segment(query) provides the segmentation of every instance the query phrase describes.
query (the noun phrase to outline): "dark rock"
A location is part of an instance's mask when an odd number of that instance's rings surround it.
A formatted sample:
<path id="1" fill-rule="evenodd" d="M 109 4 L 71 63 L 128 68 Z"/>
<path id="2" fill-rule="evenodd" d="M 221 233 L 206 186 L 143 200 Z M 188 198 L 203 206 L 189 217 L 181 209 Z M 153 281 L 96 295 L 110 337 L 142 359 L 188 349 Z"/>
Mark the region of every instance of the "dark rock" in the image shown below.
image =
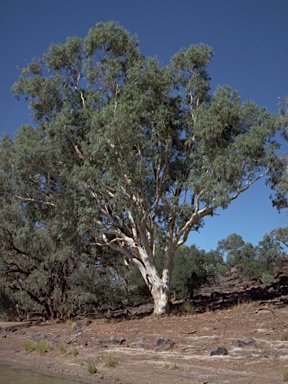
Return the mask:
<path id="1" fill-rule="evenodd" d="M 227 281 L 229 281 L 230 283 L 230 281 L 238 279 L 239 275 L 238 277 L 238 274 L 234 273 L 232 274 L 231 275 L 227 277 Z"/>
<path id="2" fill-rule="evenodd" d="M 83 334 L 83 331 L 81 330 L 74 330 L 69 338 L 68 337 L 65 341 L 66 344 L 72 344 L 78 342 L 78 338 Z"/>
<path id="3" fill-rule="evenodd" d="M 168 339 L 163 339 L 161 338 L 157 340 L 156 347 L 155 351 L 160 352 L 171 350 L 174 347 L 175 343 Z"/>
<path id="4" fill-rule="evenodd" d="M 210 356 L 223 356 L 228 355 L 228 350 L 224 347 L 218 347 L 218 348 L 210 353 Z"/>
<path id="5" fill-rule="evenodd" d="M 107 341 L 103 340 L 99 340 L 99 343 L 100 347 L 105 348 L 109 347 L 108 346 L 108 345 Z"/>
<path id="6" fill-rule="evenodd" d="M 82 322 L 78 321 L 75 323 L 75 327 L 77 328 L 81 328 L 83 326 Z"/>
<path id="7" fill-rule="evenodd" d="M 215 291 L 211 293 L 211 298 L 215 300 L 221 298 L 221 293 L 220 293 L 216 291 Z"/>
<path id="8" fill-rule="evenodd" d="M 55 335 L 51 335 L 49 339 L 50 342 L 58 342 L 60 338 L 60 335 L 58 334 L 53 334 Z"/>
<path id="9" fill-rule="evenodd" d="M 41 341 L 45 339 L 45 335 L 42 333 L 38 333 L 34 335 L 33 338 L 34 341 Z"/>
<path id="10" fill-rule="evenodd" d="M 122 344 L 125 342 L 125 338 L 123 337 L 117 337 L 111 336 L 109 340 L 110 343 L 119 344 L 121 345 Z"/>
<path id="11" fill-rule="evenodd" d="M 78 338 L 76 337 L 70 337 L 72 338 L 67 338 L 65 341 L 66 344 L 72 344 L 77 342 L 78 340 Z"/>
<path id="12" fill-rule="evenodd" d="M 251 347 L 255 346 L 255 340 L 251 338 L 246 338 L 242 340 L 236 340 L 232 342 L 233 346 L 240 348 Z"/>
<path id="13" fill-rule="evenodd" d="M 83 333 L 83 331 L 81 330 L 74 330 L 73 332 L 72 330 L 72 335 L 76 337 L 78 337 L 82 335 Z"/>
<path id="14" fill-rule="evenodd" d="M 220 329 L 228 327 L 226 326 L 228 325 L 222 322 L 218 321 L 214 324 L 213 328 L 216 329 Z"/>
<path id="15" fill-rule="evenodd" d="M 88 344 L 87 340 L 83 340 L 79 342 L 78 346 L 80 347 L 84 347 L 88 346 Z"/>
<path id="16" fill-rule="evenodd" d="M 84 325 L 86 326 L 88 326 L 93 322 L 89 319 L 84 319 Z"/>

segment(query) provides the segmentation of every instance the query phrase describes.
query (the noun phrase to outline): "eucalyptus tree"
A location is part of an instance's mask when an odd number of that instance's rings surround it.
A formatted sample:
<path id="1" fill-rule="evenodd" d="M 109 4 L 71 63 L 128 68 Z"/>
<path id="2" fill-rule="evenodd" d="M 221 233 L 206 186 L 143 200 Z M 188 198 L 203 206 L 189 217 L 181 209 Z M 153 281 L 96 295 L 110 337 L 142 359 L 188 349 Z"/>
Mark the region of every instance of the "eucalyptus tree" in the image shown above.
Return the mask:
<path id="1" fill-rule="evenodd" d="M 85 313 L 93 313 L 114 308 L 124 303 L 133 303 L 140 291 L 136 284 L 139 279 L 135 276 L 124 274 L 124 267 L 112 251 L 104 253 L 102 249 L 91 247 L 82 243 L 79 237 L 73 242 L 59 236 L 58 225 L 54 225 L 54 218 L 50 223 L 46 218 L 45 225 L 33 225 L 33 221 L 27 218 L 19 203 L 10 201 L 9 205 L 2 202 L 0 209 L 0 312 L 12 318 L 13 312 L 18 314 L 22 320 L 29 314 L 35 313 L 40 314 L 47 319 L 54 318 L 66 319 L 67 317 Z"/>
<path id="2" fill-rule="evenodd" d="M 220 87 L 211 95 L 207 67 L 213 56 L 212 48 L 203 44 L 192 46 L 175 54 L 168 65 L 163 65 L 155 58 L 146 57 L 141 53 L 137 39 L 115 22 L 97 24 L 85 38 L 68 38 L 65 44 L 52 45 L 42 58 L 33 60 L 22 72 L 12 91 L 18 97 L 24 96 L 32 111 L 36 127 L 22 127 L 10 149 L 15 155 L 6 166 L 16 180 L 13 186 L 15 195 L 37 212 L 37 221 L 44 220 L 47 215 L 59 217 L 59 232 L 79 233 L 88 244 L 113 249 L 128 264 L 132 264 L 138 268 L 153 297 L 155 314 L 165 314 L 168 308 L 173 260 L 176 250 L 185 243 L 191 231 L 201 228 L 205 217 L 213 214 L 218 207 L 227 208 L 230 203 L 278 164 L 276 153 L 277 145 L 271 140 L 278 127 L 278 118 L 250 102 L 242 103 L 239 94 L 227 86 Z M 163 250 L 163 267 L 160 274 L 155 266 L 156 244 Z"/>
<path id="3" fill-rule="evenodd" d="M 269 233 L 264 235 L 263 239 L 259 242 L 256 248 L 257 254 L 256 262 L 254 268 L 254 274 L 259 277 L 262 282 L 270 282 L 274 280 L 277 272 L 277 265 L 282 257 L 285 256 L 285 253 L 283 245 L 285 246 L 285 240 L 287 240 L 287 229 L 283 228 L 277 228 Z"/>
<path id="4" fill-rule="evenodd" d="M 283 167 L 277 167 L 270 173 L 268 181 L 271 187 L 275 192 L 272 198 L 273 205 L 277 207 L 278 211 L 288 208 L 288 197 L 287 193 L 288 189 L 288 164 L 287 166 L 288 159 L 287 154 L 288 132 L 288 97 L 286 97 L 283 102 L 279 101 L 279 115 L 280 123 L 282 128 L 281 133 L 281 143 L 286 150 L 283 155 Z"/>

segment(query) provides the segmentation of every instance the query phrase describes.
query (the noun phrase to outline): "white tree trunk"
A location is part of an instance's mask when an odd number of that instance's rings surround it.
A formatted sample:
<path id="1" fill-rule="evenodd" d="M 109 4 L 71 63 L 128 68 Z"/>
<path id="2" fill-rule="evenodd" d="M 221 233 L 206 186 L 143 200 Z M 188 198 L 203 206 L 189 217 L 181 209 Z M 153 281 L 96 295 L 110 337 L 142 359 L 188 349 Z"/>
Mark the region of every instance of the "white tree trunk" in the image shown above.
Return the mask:
<path id="1" fill-rule="evenodd" d="M 164 286 L 162 282 L 159 285 L 154 283 L 154 285 L 151 291 L 152 296 L 154 301 L 154 315 L 159 316 L 167 314 L 169 312 L 170 296 L 169 290 Z"/>
<path id="2" fill-rule="evenodd" d="M 155 267 L 147 263 L 145 270 L 146 274 L 144 279 L 150 291 L 153 298 L 154 304 L 154 315 L 159 316 L 167 314 L 169 312 L 170 298 L 170 279 L 171 271 L 164 269 L 163 271 L 162 278 L 160 278 Z"/>
<path id="3" fill-rule="evenodd" d="M 167 314 L 169 312 L 170 300 L 170 290 L 171 274 L 175 249 L 171 247 L 165 250 L 164 257 L 164 265 L 161 278 L 159 275 L 155 266 L 154 255 L 149 257 L 149 252 L 139 246 L 137 250 L 138 252 L 139 258 L 131 258 L 131 260 L 134 264 L 139 270 L 144 280 L 150 291 L 154 301 L 154 315 L 159 316 Z"/>
<path id="4" fill-rule="evenodd" d="M 153 285 L 151 289 L 151 293 L 154 301 L 154 314 L 157 316 L 166 314 L 169 312 L 170 300 L 170 292 L 171 274 L 174 254 L 175 250 L 171 248 L 166 249 L 164 255 L 164 265 L 162 273 L 162 278 L 160 279 L 157 274 L 158 279 L 154 279 Z"/>

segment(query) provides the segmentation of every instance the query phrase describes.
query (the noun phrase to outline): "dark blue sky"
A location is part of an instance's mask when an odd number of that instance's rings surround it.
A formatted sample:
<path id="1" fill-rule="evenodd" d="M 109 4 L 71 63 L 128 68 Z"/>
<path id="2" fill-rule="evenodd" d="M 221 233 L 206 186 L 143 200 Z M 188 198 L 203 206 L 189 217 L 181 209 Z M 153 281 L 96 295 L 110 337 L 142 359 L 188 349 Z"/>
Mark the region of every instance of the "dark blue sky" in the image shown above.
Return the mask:
<path id="1" fill-rule="evenodd" d="M 209 67 L 213 90 L 218 85 L 228 84 L 239 92 L 245 102 L 248 98 L 261 106 L 266 106 L 270 112 L 278 113 L 278 100 L 288 96 L 288 0 L 145 0 L 108 0 L 104 1 L 92 0 L 10 0 L 2 3 L 0 17 L 1 69 L 0 73 L 1 95 L 0 111 L 1 115 L 1 135 L 7 131 L 11 136 L 24 123 L 30 122 L 27 106 L 23 101 L 17 102 L 10 93 L 10 87 L 17 79 L 19 72 L 16 67 L 25 65 L 34 57 L 42 56 L 51 43 L 64 43 L 67 36 L 85 36 L 90 28 L 100 21 L 115 20 L 132 33 L 138 36 L 143 54 L 151 56 L 157 56 L 164 64 L 168 63 L 170 57 L 182 48 L 202 42 L 213 47 L 215 55 Z M 189 242 L 207 250 L 217 247 L 217 241 L 235 232 L 243 236 L 244 240 L 257 244 L 264 234 L 279 226 L 287 226 L 286 211 L 279 214 L 272 207 L 268 197 L 270 192 L 261 181 L 242 196 L 218 217 L 209 218 L 200 234 L 191 234 Z"/>

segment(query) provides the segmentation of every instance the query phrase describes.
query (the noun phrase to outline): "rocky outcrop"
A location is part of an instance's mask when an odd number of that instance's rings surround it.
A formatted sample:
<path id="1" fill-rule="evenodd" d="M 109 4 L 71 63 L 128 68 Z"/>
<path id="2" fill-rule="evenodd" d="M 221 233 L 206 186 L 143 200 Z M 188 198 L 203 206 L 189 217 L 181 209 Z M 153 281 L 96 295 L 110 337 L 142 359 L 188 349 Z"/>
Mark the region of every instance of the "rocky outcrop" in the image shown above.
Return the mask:
<path id="1" fill-rule="evenodd" d="M 213 310 L 232 306 L 242 302 L 258 301 L 262 302 L 269 301 L 277 305 L 286 305 L 288 302 L 288 274 L 282 269 L 278 270 L 279 273 L 273 282 L 269 284 L 260 284 L 255 280 L 242 280 L 242 267 L 234 267 L 223 277 L 218 280 L 217 284 L 209 287 L 203 287 L 200 291 L 198 295 L 194 296 L 193 303 L 198 310 L 209 308 Z"/>

